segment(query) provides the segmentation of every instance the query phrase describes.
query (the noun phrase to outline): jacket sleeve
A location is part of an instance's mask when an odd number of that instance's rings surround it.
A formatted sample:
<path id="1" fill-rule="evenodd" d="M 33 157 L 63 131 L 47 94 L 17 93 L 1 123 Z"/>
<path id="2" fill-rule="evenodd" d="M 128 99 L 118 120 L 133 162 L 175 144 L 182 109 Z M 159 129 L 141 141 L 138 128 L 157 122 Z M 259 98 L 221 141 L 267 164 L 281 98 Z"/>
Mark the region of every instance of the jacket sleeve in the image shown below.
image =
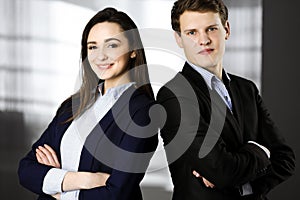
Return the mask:
<path id="1" fill-rule="evenodd" d="M 212 129 L 209 135 L 206 134 L 209 127 L 209 121 L 206 121 L 202 115 L 205 110 L 200 110 L 199 115 L 195 111 L 199 110 L 199 106 L 198 101 L 193 100 L 185 96 L 180 96 L 175 97 L 173 93 L 169 90 L 163 87 L 159 92 L 157 98 L 159 103 L 165 108 L 167 115 L 167 122 L 161 130 L 161 134 L 164 140 L 165 147 L 176 137 L 180 137 L 178 144 L 174 145 L 174 148 L 165 148 L 168 160 L 169 160 L 169 157 L 174 157 L 173 152 L 178 152 L 178 148 L 182 147 L 182 142 L 191 141 L 190 146 L 186 149 L 182 149 L 182 157 L 174 162 L 172 167 L 176 168 L 179 174 L 180 165 L 182 165 L 184 161 L 189 163 L 192 169 L 196 169 L 200 174 L 214 184 L 218 188 L 236 187 L 256 178 L 260 177 L 266 173 L 270 162 L 263 150 L 253 144 L 245 144 L 235 151 L 221 137 L 217 130 Z M 202 158 L 199 158 L 199 151 L 206 137 L 209 137 L 217 141 L 208 154 Z M 199 124 L 197 121 L 199 118 Z"/>
<path id="2" fill-rule="evenodd" d="M 259 194 L 265 194 L 269 192 L 274 187 L 288 178 L 294 173 L 295 167 L 295 156 L 293 151 L 290 146 L 288 146 L 284 138 L 280 133 L 278 129 L 273 122 L 267 109 L 265 106 L 261 97 L 256 89 L 257 104 L 259 117 L 259 133 L 258 142 L 270 150 L 271 155 L 270 159 L 271 163 L 271 172 L 268 174 L 251 182 L 253 189 L 254 193 Z"/>
<path id="3" fill-rule="evenodd" d="M 119 144 L 118 143 L 118 148 L 122 149 L 129 152 L 141 154 L 144 153 L 149 153 L 147 158 L 143 159 L 139 159 L 139 157 L 131 156 L 124 156 L 109 150 L 105 147 L 103 147 L 106 153 L 108 151 L 113 160 L 114 159 L 117 167 L 120 167 L 122 165 L 127 165 L 126 169 L 129 170 L 128 165 L 135 167 L 140 165 L 143 171 L 134 171 L 123 171 L 120 169 L 112 169 L 109 179 L 106 182 L 106 186 L 100 187 L 95 188 L 87 190 L 80 190 L 79 197 L 80 200 L 89 200 L 94 199 L 97 197 L 108 200 L 122 200 L 137 199 L 141 198 L 140 193 L 139 184 L 143 178 L 150 160 L 158 144 L 157 127 L 155 127 L 142 129 L 138 134 L 142 137 L 134 137 L 125 133 L 119 133 L 120 129 L 117 134 L 123 134 L 122 138 Z M 148 113 L 149 107 L 148 106 L 138 110 L 132 117 L 131 123 L 135 123 L 142 126 L 146 125 L 150 122 L 149 120 Z M 107 142 L 104 142 L 103 145 L 104 146 Z M 97 144 L 100 146 L 102 144 Z M 109 166 L 113 168 L 113 166 Z"/>
<path id="4" fill-rule="evenodd" d="M 59 114 L 63 107 L 60 107 L 55 116 L 41 136 L 32 146 L 32 148 L 27 154 L 19 163 L 18 173 L 19 179 L 20 184 L 31 191 L 37 194 L 45 195 L 42 190 L 44 178 L 48 172 L 52 167 L 41 164 L 39 164 L 36 158 L 36 149 L 40 146 L 47 144 L 52 147 L 57 154 L 59 160 L 60 160 L 59 149 L 59 142 L 60 137 L 57 133 L 57 125 L 59 120 Z"/>

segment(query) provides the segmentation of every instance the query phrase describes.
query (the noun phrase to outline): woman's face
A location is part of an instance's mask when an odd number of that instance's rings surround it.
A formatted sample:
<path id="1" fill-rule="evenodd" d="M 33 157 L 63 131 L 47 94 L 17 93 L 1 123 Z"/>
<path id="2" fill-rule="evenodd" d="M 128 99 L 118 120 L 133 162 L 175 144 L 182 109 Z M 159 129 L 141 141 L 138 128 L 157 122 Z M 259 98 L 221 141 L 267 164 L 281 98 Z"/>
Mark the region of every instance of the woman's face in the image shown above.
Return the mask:
<path id="1" fill-rule="evenodd" d="M 121 76 L 127 71 L 127 67 L 130 54 L 128 40 L 125 36 L 123 31 L 120 26 L 116 23 L 107 22 L 103 22 L 97 24 L 93 26 L 89 33 L 87 41 L 87 45 L 88 59 L 92 69 L 99 79 L 105 80 L 105 85 L 110 85 L 110 87 L 113 87 L 129 81 L 128 76 Z"/>

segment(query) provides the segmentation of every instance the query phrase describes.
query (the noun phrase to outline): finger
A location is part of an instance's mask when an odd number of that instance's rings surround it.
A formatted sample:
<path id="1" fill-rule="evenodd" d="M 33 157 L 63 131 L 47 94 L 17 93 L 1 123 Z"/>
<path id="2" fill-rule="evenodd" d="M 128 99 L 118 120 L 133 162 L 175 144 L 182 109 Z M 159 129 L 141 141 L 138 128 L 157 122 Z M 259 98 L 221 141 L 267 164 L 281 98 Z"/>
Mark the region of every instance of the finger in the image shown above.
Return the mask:
<path id="1" fill-rule="evenodd" d="M 213 184 L 203 177 L 203 181 L 207 188 L 208 187 L 212 188 L 215 186 Z"/>
<path id="2" fill-rule="evenodd" d="M 106 179 L 107 180 L 110 176 L 110 174 L 104 173 L 102 173 L 103 175 Z"/>
<path id="3" fill-rule="evenodd" d="M 53 158 L 51 154 L 47 149 L 42 146 L 39 146 L 39 150 L 43 152 L 43 153 L 47 158 L 49 162 L 50 165 L 55 166 L 55 163 Z"/>
<path id="4" fill-rule="evenodd" d="M 97 181 L 99 185 L 99 186 L 106 185 L 106 182 L 110 176 L 111 175 L 106 173 L 100 172 L 95 173 L 97 174 L 99 178 L 98 177 Z"/>
<path id="5" fill-rule="evenodd" d="M 61 195 L 60 193 L 57 193 L 53 195 L 50 195 L 54 198 L 58 200 L 60 199 Z"/>
<path id="6" fill-rule="evenodd" d="M 208 180 L 209 187 L 214 188 L 215 187 L 214 184 L 213 184 L 209 181 Z"/>
<path id="7" fill-rule="evenodd" d="M 36 148 L 36 152 L 40 160 L 40 163 L 43 164 L 49 165 L 49 159 L 48 161 L 47 157 L 41 150 L 37 149 Z"/>
<path id="8" fill-rule="evenodd" d="M 56 165 L 56 167 L 60 168 L 60 163 L 57 157 L 56 153 L 49 145 L 45 144 L 44 145 L 44 146 L 51 154 L 54 161 Z"/>
<path id="9" fill-rule="evenodd" d="M 40 164 L 44 164 L 42 159 L 38 153 L 36 153 L 36 156 L 37 160 Z"/>
<path id="10" fill-rule="evenodd" d="M 194 170 L 193 173 L 193 175 L 197 177 L 197 178 L 201 177 L 199 173 Z"/>
<path id="11" fill-rule="evenodd" d="M 203 176 L 202 178 L 203 182 L 206 187 L 208 187 L 208 185 L 206 180 Z"/>

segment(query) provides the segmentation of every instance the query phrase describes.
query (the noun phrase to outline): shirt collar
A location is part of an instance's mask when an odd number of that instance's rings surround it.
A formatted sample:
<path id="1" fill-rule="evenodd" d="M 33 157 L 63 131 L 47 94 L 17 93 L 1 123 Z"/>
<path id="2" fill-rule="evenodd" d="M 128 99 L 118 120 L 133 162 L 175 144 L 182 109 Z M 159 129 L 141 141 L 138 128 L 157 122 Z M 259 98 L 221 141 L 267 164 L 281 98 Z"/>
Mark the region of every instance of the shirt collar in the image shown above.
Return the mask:
<path id="1" fill-rule="evenodd" d="M 136 83 L 134 82 L 130 82 L 125 84 L 119 85 L 115 87 L 109 88 L 104 95 L 102 94 L 104 83 L 105 82 L 101 82 L 98 86 L 98 89 L 100 97 L 108 95 L 113 97 L 115 100 L 119 98 L 126 89 L 127 89 L 134 84 Z"/>
<path id="2" fill-rule="evenodd" d="M 188 61 L 187 62 L 188 64 L 202 76 L 206 83 L 208 87 L 212 90 L 212 81 L 214 81 L 214 79 L 218 81 L 222 81 L 221 82 L 223 81 L 221 80 L 216 76 L 212 73 L 205 69 L 201 67 L 199 67 L 193 64 Z M 226 79 L 226 81 L 230 82 L 231 79 L 230 78 L 227 72 L 223 69 L 223 79 Z M 225 78 L 224 76 L 225 73 Z"/>

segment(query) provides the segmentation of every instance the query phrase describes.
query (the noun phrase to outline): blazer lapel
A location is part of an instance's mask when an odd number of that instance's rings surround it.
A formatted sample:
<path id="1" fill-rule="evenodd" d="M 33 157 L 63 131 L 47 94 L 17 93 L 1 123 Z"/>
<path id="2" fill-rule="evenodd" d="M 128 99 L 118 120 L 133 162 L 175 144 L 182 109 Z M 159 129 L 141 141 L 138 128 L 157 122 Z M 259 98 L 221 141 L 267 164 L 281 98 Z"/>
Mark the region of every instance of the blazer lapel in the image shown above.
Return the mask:
<path id="1" fill-rule="evenodd" d="M 112 142 L 118 143 L 122 139 L 122 134 L 118 133 L 114 133 L 109 129 L 115 121 L 123 111 L 125 109 L 129 109 L 129 106 L 126 106 L 126 104 L 129 104 L 130 98 L 134 98 L 134 91 L 135 89 L 133 85 L 124 92 L 113 106 L 101 120 L 95 126 L 91 132 L 86 139 L 82 153 L 80 161 L 80 165 L 79 169 L 83 170 L 83 168 L 87 170 L 91 168 L 93 162 L 102 152 L 98 152 L 101 147 L 101 142 L 108 141 L 102 137 L 106 137 Z M 125 123 L 130 119 L 125 119 L 121 121 Z M 111 138 L 110 135 L 114 135 Z"/>
<path id="2" fill-rule="evenodd" d="M 234 116 L 221 98 L 216 91 L 212 90 L 209 89 L 205 81 L 201 75 L 190 66 L 186 63 L 182 71 L 182 74 L 190 81 L 192 86 L 195 87 L 195 86 L 199 89 L 201 93 L 200 95 L 202 100 L 204 100 L 208 102 L 210 102 L 221 112 L 221 116 L 226 117 L 225 122 L 225 124 L 227 120 L 234 130 L 234 134 L 238 140 L 238 141 L 242 141 L 242 133 L 240 125 L 237 120 Z M 234 95 L 232 99 L 233 103 L 233 110 L 235 110 L 238 116 L 243 116 L 240 114 L 241 110 L 240 105 L 236 102 L 240 102 L 236 87 L 234 87 L 232 92 Z M 212 105 L 209 103 L 210 107 Z M 196 95 L 199 96 L 199 94 Z"/>
<path id="3" fill-rule="evenodd" d="M 206 99 L 209 103 L 210 102 L 210 98 L 209 89 L 205 82 L 205 81 L 201 75 L 196 71 L 187 63 L 185 63 L 185 64 L 181 73 L 182 73 L 183 76 L 190 82 L 192 87 L 201 93 L 201 96 L 205 97 L 205 101 Z M 198 94 L 197 95 L 198 97 Z"/>
<path id="4" fill-rule="evenodd" d="M 243 137 L 243 128 L 244 114 L 243 105 L 243 101 L 241 98 L 238 86 L 233 77 L 230 83 L 229 82 L 231 100 L 232 100 L 233 110 L 235 117 L 234 119 L 238 124 L 240 130 L 239 132 L 242 139 Z"/>
<path id="5" fill-rule="evenodd" d="M 234 116 L 234 115 L 226 105 L 225 102 L 224 102 L 216 91 L 213 90 L 211 91 L 212 95 L 212 104 L 219 109 L 219 111 L 224 115 L 222 116 L 226 116 L 225 120 L 225 124 L 227 120 L 231 126 L 234 130 L 233 132 L 236 137 L 238 141 L 242 141 L 242 134 L 240 126 L 237 120 Z M 235 109 L 233 106 L 233 110 Z M 233 103 L 235 102 L 233 101 L 232 101 Z M 232 98 L 231 100 L 233 100 Z"/>

